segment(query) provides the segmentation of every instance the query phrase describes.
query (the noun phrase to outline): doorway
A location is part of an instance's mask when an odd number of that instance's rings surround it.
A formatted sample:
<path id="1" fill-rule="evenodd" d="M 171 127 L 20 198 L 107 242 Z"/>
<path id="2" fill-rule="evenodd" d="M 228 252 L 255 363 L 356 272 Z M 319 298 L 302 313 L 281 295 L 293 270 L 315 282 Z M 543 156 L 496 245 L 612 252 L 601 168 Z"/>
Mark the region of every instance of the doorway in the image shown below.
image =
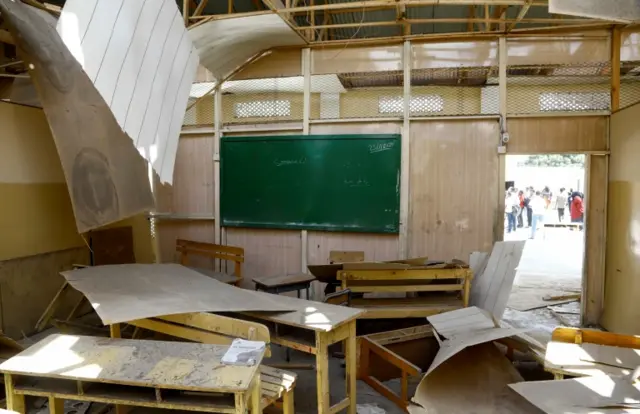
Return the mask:
<path id="1" fill-rule="evenodd" d="M 581 309 L 579 299 L 582 289 L 583 268 L 585 245 L 584 221 L 586 205 L 586 156 L 582 154 L 535 154 L 531 155 L 507 155 L 505 162 L 505 178 L 515 193 L 507 193 L 505 199 L 505 210 L 515 215 L 511 220 L 515 221 L 515 228 L 509 228 L 507 217 L 505 224 L 504 241 L 523 241 L 525 245 L 509 299 L 504 319 L 519 327 L 533 328 L 532 335 L 544 343 L 549 340 L 552 331 L 558 326 L 580 326 Z M 511 206 L 518 200 L 518 209 Z"/>

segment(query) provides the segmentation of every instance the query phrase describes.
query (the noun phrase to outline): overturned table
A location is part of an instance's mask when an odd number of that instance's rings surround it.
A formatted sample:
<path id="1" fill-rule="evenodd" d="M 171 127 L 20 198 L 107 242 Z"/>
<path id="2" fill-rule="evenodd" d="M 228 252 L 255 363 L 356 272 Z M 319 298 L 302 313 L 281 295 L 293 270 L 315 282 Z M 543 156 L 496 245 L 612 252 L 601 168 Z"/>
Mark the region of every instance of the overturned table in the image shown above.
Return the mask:
<path id="1" fill-rule="evenodd" d="M 175 336 L 177 326 L 183 334 L 191 331 L 194 337 L 217 333 L 216 327 L 220 320 L 218 315 L 222 314 L 233 318 L 258 322 L 267 326 L 271 335 L 271 342 L 316 356 L 318 414 L 335 413 L 345 409 L 350 414 L 356 414 L 356 319 L 363 314 L 362 310 L 242 289 L 225 285 L 179 265 L 115 265 L 62 273 L 69 283 L 88 297 L 105 324 L 112 325 L 112 332 L 117 336 L 119 323 L 127 323 Z M 329 386 L 329 346 L 345 340 L 346 385 L 346 398 L 331 406 Z M 188 318 L 190 324 L 158 323 L 154 318 L 178 314 L 198 316 Z"/>
<path id="2" fill-rule="evenodd" d="M 220 413 L 234 413 L 243 414 L 250 406 L 252 414 L 261 413 L 259 364 L 262 358 L 260 354 L 254 366 L 236 366 L 222 364 L 221 359 L 229 346 L 194 343 L 115 339 L 55 334 L 48 337 L 0 365 L 0 371 L 4 373 L 8 409 L 25 414 L 25 395 L 48 397 L 50 414 L 64 414 L 63 403 L 65 399 L 125 405 Z"/>

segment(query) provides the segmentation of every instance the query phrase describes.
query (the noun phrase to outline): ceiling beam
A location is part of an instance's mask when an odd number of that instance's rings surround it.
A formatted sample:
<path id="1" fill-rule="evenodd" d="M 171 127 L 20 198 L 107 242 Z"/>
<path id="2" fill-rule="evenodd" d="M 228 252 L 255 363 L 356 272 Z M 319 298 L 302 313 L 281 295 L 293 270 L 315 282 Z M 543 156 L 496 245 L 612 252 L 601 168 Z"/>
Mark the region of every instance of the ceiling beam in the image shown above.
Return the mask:
<path id="1" fill-rule="evenodd" d="M 339 24 L 325 24 L 312 27 L 316 30 L 321 29 L 332 29 L 362 27 L 391 26 L 409 24 L 431 24 L 465 23 L 469 24 L 478 23 L 513 23 L 517 22 L 522 23 L 536 23 L 540 24 L 547 23 L 558 23 L 558 19 L 544 18 L 540 18 L 522 19 L 518 21 L 515 19 L 505 19 L 465 18 L 426 18 L 424 19 L 405 19 L 401 21 L 392 21 L 358 22 Z M 562 24 L 567 27 L 581 25 L 585 23 L 593 23 L 594 19 L 572 19 L 562 21 Z M 296 30 L 302 31 L 311 29 L 309 26 L 299 26 Z M 544 28 L 535 28 L 539 30 Z M 605 23 L 612 24 L 615 22 Z M 597 23 L 602 25 L 603 23 Z"/>
<path id="2" fill-rule="evenodd" d="M 474 24 L 472 20 L 470 19 L 474 19 L 476 16 L 476 7 L 472 5 L 469 6 L 469 11 L 468 16 L 469 18 L 467 24 L 467 31 L 469 32 L 473 32 L 474 30 Z"/>
<path id="3" fill-rule="evenodd" d="M 200 0 L 200 2 L 195 9 L 194 12 L 192 16 L 201 16 L 209 0 Z"/>
<path id="4" fill-rule="evenodd" d="M 523 20 L 529 9 L 533 0 L 527 0 L 527 3 L 521 7 L 515 21 L 510 24 L 507 28 L 506 32 L 508 33 L 515 28 L 516 25 Z"/>
<path id="5" fill-rule="evenodd" d="M 497 6 L 502 5 L 516 5 L 523 6 L 529 3 L 530 7 L 538 6 L 543 7 L 547 7 L 548 3 L 539 1 L 535 2 L 526 0 L 363 0 L 359 0 L 350 2 L 330 3 L 297 7 L 288 7 L 276 9 L 270 5 L 270 0 L 263 0 L 266 5 L 272 10 L 280 14 L 285 13 L 304 13 L 312 11 L 333 10 L 347 9 L 351 12 L 364 9 L 383 8 L 395 8 L 401 5 L 409 7 L 415 6 L 438 5 L 456 5 L 460 6 L 469 5 L 483 5 L 488 4 Z M 255 12 L 248 12 L 246 13 L 236 13 L 238 18 Z M 217 17 L 220 15 L 216 15 L 212 17 Z"/>
<path id="6" fill-rule="evenodd" d="M 490 12 L 490 7 L 487 3 L 486 5 L 485 3 L 484 8 L 485 27 L 485 31 L 491 31 Z"/>

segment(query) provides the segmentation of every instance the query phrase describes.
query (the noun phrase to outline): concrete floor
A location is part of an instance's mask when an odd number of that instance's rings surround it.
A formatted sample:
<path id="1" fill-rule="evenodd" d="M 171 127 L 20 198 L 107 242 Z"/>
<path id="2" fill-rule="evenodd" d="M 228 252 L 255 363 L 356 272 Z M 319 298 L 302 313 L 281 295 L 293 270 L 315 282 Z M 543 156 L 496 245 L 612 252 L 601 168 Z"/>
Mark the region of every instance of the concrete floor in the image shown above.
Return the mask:
<path id="1" fill-rule="evenodd" d="M 580 292 L 581 288 L 584 247 L 584 231 L 574 231 L 564 228 L 555 228 L 539 229 L 535 240 L 528 240 L 530 229 L 522 228 L 511 234 L 505 234 L 505 240 L 527 240 L 516 275 L 512 292 L 503 319 L 514 326 L 533 329 L 531 334 L 545 344 L 549 339 L 554 328 L 561 325 L 578 326 L 580 321 L 579 315 L 573 314 L 562 314 L 561 320 L 546 308 L 524 311 L 510 309 L 508 305 L 536 298 L 541 298 L 547 295 L 555 296 L 565 294 Z M 561 306 L 572 312 L 578 312 L 580 307 L 578 302 Z"/>

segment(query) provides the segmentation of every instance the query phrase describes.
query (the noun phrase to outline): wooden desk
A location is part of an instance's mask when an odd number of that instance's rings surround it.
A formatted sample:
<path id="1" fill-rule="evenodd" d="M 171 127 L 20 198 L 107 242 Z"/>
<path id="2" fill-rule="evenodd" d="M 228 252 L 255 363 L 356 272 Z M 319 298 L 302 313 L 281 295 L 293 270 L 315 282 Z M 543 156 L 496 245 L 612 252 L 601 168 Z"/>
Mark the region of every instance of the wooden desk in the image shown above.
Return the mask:
<path id="1" fill-rule="evenodd" d="M 292 312 L 247 312 L 232 314 L 236 317 L 258 321 L 268 326 L 271 333 L 271 342 L 316 356 L 317 394 L 318 404 L 317 413 L 322 414 L 336 413 L 346 409 L 348 414 L 356 414 L 356 379 L 357 374 L 356 335 L 356 319 L 364 314 L 364 310 L 281 296 L 282 303 L 297 308 Z M 330 402 L 329 379 L 329 346 L 345 340 L 346 387 L 346 398 L 332 406 Z"/>
<path id="2" fill-rule="evenodd" d="M 293 291 L 297 291 L 297 297 L 300 298 L 300 290 L 306 290 L 306 299 L 309 300 L 309 290 L 312 281 L 316 280 L 314 276 L 306 274 L 294 274 L 292 275 L 285 275 L 253 279 L 255 286 L 255 290 L 262 291 L 274 294 L 284 293 Z"/>
<path id="3" fill-rule="evenodd" d="M 0 371 L 4 373 L 8 409 L 25 414 L 25 395 L 49 397 L 50 414 L 64 414 L 63 400 L 68 399 L 137 406 L 221 413 L 245 413 L 249 406 L 252 414 L 261 413 L 259 363 L 251 367 L 224 365 L 220 360 L 229 347 L 211 344 L 114 339 L 65 335 L 52 335 L 0 365 Z"/>
<path id="4" fill-rule="evenodd" d="M 259 323 L 268 326 L 271 342 L 293 349 L 316 355 L 318 414 L 335 413 L 348 408 L 348 414 L 356 414 L 356 320 L 364 311 L 352 308 L 332 305 L 284 296 L 278 296 L 280 302 L 297 310 L 290 312 L 251 312 L 225 313 L 224 315 L 243 320 Z M 345 352 L 347 397 L 331 407 L 329 387 L 329 346 L 340 341 L 346 341 Z M 180 324 L 181 337 L 191 337 L 195 340 L 202 340 L 204 335 L 208 335 L 208 340 L 216 340 L 213 336 L 218 334 L 215 327 L 219 324 L 219 315 L 201 312 L 186 315 L 194 315 L 193 319 L 198 321 L 197 327 Z M 164 326 L 160 324 L 148 324 L 143 320 L 131 321 L 135 325 L 170 335 L 175 334 L 176 326 Z M 117 326 L 112 324 L 112 336 L 118 336 Z M 273 295 L 263 292 L 255 292 L 260 295 Z"/>

